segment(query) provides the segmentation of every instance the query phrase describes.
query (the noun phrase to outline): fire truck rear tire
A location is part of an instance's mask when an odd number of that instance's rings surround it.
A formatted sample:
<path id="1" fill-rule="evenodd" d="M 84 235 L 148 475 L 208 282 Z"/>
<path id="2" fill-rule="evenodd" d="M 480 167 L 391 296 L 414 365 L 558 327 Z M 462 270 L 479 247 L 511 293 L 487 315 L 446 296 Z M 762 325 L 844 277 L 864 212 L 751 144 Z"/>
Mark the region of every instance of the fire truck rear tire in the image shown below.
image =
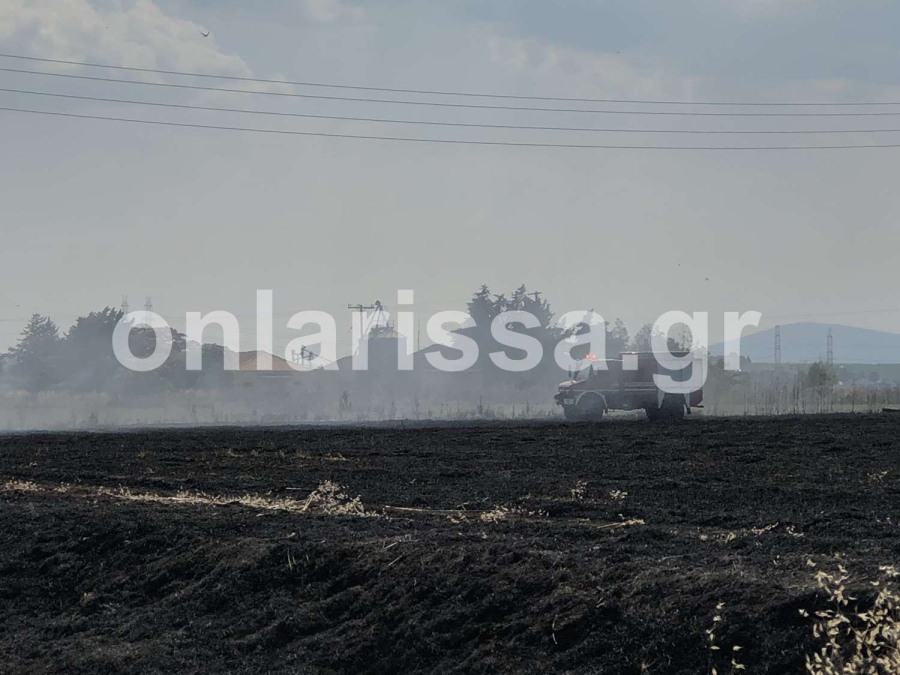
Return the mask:
<path id="1" fill-rule="evenodd" d="M 602 419 L 606 407 L 602 398 L 598 395 L 589 393 L 582 396 L 575 407 L 575 411 L 577 419 L 584 420 L 598 421 Z"/>
<path id="2" fill-rule="evenodd" d="M 579 415 L 576 406 L 572 405 L 563 406 L 563 410 L 564 418 L 568 421 L 578 421 L 582 419 Z"/>
<path id="3" fill-rule="evenodd" d="M 680 420 L 684 418 L 685 413 L 684 402 L 680 397 L 670 395 L 666 395 L 661 406 L 657 407 L 653 406 L 648 406 L 645 410 L 647 417 L 651 421 Z"/>

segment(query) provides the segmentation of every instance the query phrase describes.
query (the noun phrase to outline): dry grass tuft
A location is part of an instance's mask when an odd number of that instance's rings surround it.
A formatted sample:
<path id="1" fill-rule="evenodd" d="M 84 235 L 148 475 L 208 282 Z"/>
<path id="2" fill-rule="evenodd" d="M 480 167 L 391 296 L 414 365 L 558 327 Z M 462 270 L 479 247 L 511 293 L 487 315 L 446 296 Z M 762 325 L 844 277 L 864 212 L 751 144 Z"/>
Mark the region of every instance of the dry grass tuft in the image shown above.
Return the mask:
<path id="1" fill-rule="evenodd" d="M 530 511 L 520 507 L 495 506 L 493 509 L 480 513 L 480 521 L 493 523 L 506 520 L 511 517 L 547 518 L 549 514 L 543 511 Z"/>
<path id="2" fill-rule="evenodd" d="M 796 529 L 795 525 L 787 525 L 783 526 L 779 523 L 774 523 L 760 527 L 744 528 L 734 531 L 730 531 L 714 532 L 710 534 L 702 533 L 698 536 L 701 541 L 715 541 L 723 543 L 729 543 L 737 539 L 752 536 L 760 537 L 769 533 L 775 533 L 779 528 L 786 534 L 795 538 L 802 538 L 806 534 Z"/>
<path id="3" fill-rule="evenodd" d="M 97 494 L 136 501 L 177 504 L 188 504 L 218 506 L 236 503 L 249 508 L 272 511 L 285 511 L 299 513 L 321 513 L 327 515 L 373 516 L 377 514 L 366 511 L 359 496 L 351 499 L 344 491 L 344 487 L 331 481 L 325 481 L 302 502 L 290 499 L 274 498 L 248 494 L 240 497 L 226 497 L 210 495 L 200 492 L 179 492 L 172 496 L 161 495 L 152 493 L 135 493 L 126 488 L 115 490 L 100 488 Z"/>
<path id="4" fill-rule="evenodd" d="M 641 518 L 634 518 L 626 519 L 620 514 L 618 515 L 623 518 L 622 522 L 617 524 L 617 525 L 625 527 L 642 526 L 646 524 L 645 520 Z"/>
<path id="5" fill-rule="evenodd" d="M 221 506 L 235 503 L 255 509 L 268 510 L 298 511 L 299 503 L 291 500 L 273 499 L 248 494 L 241 497 L 223 497 L 200 492 L 179 491 L 173 495 L 163 495 L 155 493 L 141 492 L 134 492 L 128 488 L 122 487 L 115 489 L 102 487 L 97 489 L 96 494 L 117 499 L 140 502 L 183 505 Z"/>
<path id="6" fill-rule="evenodd" d="M 699 537 L 701 541 L 707 541 L 711 540 L 716 541 L 720 541 L 724 543 L 729 543 L 739 537 L 734 531 L 728 531 L 711 535 L 705 534 L 700 534 Z"/>
<path id="7" fill-rule="evenodd" d="M 490 522 L 492 523 L 506 520 L 509 514 L 509 510 L 507 507 L 499 506 L 495 506 L 492 510 L 481 513 L 480 520 L 484 522 Z"/>
<path id="8" fill-rule="evenodd" d="M 900 673 L 900 599 L 893 587 L 893 580 L 899 573 L 891 566 L 880 568 L 885 579 L 870 582 L 878 591 L 872 606 L 868 611 L 851 610 L 850 602 L 857 599 L 847 595 L 846 583 L 850 578 L 846 568 L 839 566 L 836 575 L 820 571 L 816 575 L 817 584 L 825 593 L 834 607 L 814 613 L 818 620 L 813 626 L 813 635 L 825 642 L 819 650 L 806 657 L 806 671 L 812 675 L 894 675 Z M 806 610 L 799 610 L 803 616 L 810 616 Z"/>
<path id="9" fill-rule="evenodd" d="M 772 524 L 760 527 L 754 527 L 749 529 L 749 532 L 756 536 L 760 536 L 768 532 L 775 530 L 779 525 L 777 522 Z"/>
<path id="10" fill-rule="evenodd" d="M 711 627 L 706 632 L 708 647 L 708 674 L 715 675 L 726 672 L 723 668 L 721 672 L 716 665 L 722 662 L 728 653 L 716 640 L 716 634 L 723 624 L 724 620 L 724 611 L 726 606 L 724 602 L 720 602 L 716 605 Z M 732 645 L 730 651 L 730 662 L 726 665 L 728 672 L 732 674 L 745 669 L 745 666 L 738 661 L 738 652 L 743 648 L 738 645 Z"/>
<path id="11" fill-rule="evenodd" d="M 293 458 L 300 460 L 315 460 L 337 462 L 344 462 L 349 461 L 342 453 L 328 453 L 323 455 L 302 451 L 298 451 L 293 454 Z"/>
<path id="12" fill-rule="evenodd" d="M 32 481 L 8 480 L 3 484 L 3 490 L 12 491 L 35 492 L 41 491 L 41 488 L 37 484 Z"/>
<path id="13" fill-rule="evenodd" d="M 264 511 L 283 511 L 299 513 L 369 517 L 381 515 L 365 509 L 359 496 L 351 498 L 346 494 L 344 487 L 331 481 L 326 481 L 318 486 L 304 501 L 248 494 L 236 497 L 213 495 L 201 492 L 180 491 L 172 495 L 144 492 L 136 492 L 126 487 L 115 489 L 105 487 L 89 488 L 84 487 L 74 488 L 70 483 L 62 483 L 57 486 L 42 486 L 32 481 L 8 480 L 2 484 L 2 489 L 8 491 L 41 492 L 53 492 L 91 498 L 99 496 L 128 501 L 176 505 L 221 506 L 233 504 Z"/>
<path id="14" fill-rule="evenodd" d="M 370 516 L 375 514 L 365 511 L 359 495 L 351 499 L 344 491 L 344 487 L 331 481 L 325 481 L 312 492 L 302 504 L 302 512 L 318 512 L 330 515 Z"/>
<path id="15" fill-rule="evenodd" d="M 585 498 L 587 487 L 587 482 L 580 479 L 576 481 L 575 486 L 570 490 L 572 498 L 580 501 Z"/>

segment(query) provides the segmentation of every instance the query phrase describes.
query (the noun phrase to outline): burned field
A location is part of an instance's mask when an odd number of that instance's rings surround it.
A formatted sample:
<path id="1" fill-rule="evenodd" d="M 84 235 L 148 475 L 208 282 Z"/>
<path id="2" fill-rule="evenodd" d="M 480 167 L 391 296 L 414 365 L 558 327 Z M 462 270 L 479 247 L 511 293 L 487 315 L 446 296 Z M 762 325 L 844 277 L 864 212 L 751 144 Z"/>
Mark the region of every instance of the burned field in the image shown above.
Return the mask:
<path id="1" fill-rule="evenodd" d="M 754 673 L 804 672 L 805 658 L 821 645 L 811 632 L 816 612 L 832 606 L 814 575 L 847 568 L 850 610 L 873 603 L 873 581 L 900 560 L 899 419 L 872 415 L 690 420 L 676 425 L 610 420 L 600 424 L 523 423 L 279 429 L 262 428 L 14 435 L 0 439 L 0 671 L 21 673 L 625 672 L 685 673 L 730 672 L 732 658 Z"/>

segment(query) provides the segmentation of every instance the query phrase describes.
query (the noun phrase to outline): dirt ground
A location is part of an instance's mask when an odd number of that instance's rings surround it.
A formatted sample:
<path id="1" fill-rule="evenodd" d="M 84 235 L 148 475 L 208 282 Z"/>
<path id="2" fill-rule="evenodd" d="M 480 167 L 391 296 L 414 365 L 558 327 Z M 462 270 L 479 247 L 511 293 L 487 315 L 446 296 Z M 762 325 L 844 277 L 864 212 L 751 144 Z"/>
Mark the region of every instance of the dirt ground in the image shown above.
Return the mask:
<path id="1" fill-rule="evenodd" d="M 695 419 L 669 425 L 617 419 L 598 424 L 531 423 L 395 424 L 370 427 L 232 428 L 0 436 L 0 672 L 9 673 L 567 673 L 690 673 L 727 672 L 734 644 L 749 673 L 799 673 L 814 644 L 810 619 L 800 612 L 826 606 L 813 574 L 845 564 L 862 604 L 879 566 L 900 563 L 900 415 Z M 719 651 L 710 651 L 706 631 L 714 625 Z"/>

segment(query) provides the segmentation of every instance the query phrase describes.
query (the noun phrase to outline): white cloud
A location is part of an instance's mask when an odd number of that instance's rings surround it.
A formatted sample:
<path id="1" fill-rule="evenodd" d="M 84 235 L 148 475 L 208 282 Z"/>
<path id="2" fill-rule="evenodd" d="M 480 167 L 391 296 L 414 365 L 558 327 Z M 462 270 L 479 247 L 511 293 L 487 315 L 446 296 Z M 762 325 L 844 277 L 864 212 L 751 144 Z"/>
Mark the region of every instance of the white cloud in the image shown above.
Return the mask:
<path id="1" fill-rule="evenodd" d="M 364 17 L 364 8 L 356 6 L 351 6 L 341 0 L 301 0 L 301 5 L 306 17 L 317 23 L 331 23 L 342 20 L 359 21 Z"/>
<path id="2" fill-rule="evenodd" d="M 213 34 L 205 39 L 201 34 L 203 27 L 191 21 L 167 15 L 151 0 L 113 3 L 114 8 L 105 11 L 87 0 L 3 0 L 0 4 L 0 45 L 6 50 L 33 56 L 74 60 L 92 60 L 116 65 L 198 71 L 220 74 L 251 75 L 250 67 L 239 57 L 223 53 L 217 46 Z"/>
<path id="3" fill-rule="evenodd" d="M 806 101 L 814 102 L 889 101 L 900 100 L 900 87 L 844 77 L 811 77 L 741 83 L 718 77 L 686 75 L 646 57 L 623 53 L 579 50 L 536 39 L 510 39 L 493 34 L 487 38 L 490 62 L 502 68 L 525 75 L 543 91 L 560 93 L 567 96 L 584 97 L 698 101 L 711 100 Z M 806 0 L 752 0 L 759 4 L 776 4 L 795 5 Z M 786 126 L 770 119 L 773 127 Z"/>
<path id="4" fill-rule="evenodd" d="M 581 96 L 650 98 L 655 97 L 689 98 L 696 89 L 699 80 L 667 72 L 646 69 L 635 66 L 626 55 L 578 50 L 530 39 L 513 39 L 491 36 L 488 41 L 490 58 L 493 63 L 502 67 L 552 79 L 556 89 L 572 96 Z"/>

